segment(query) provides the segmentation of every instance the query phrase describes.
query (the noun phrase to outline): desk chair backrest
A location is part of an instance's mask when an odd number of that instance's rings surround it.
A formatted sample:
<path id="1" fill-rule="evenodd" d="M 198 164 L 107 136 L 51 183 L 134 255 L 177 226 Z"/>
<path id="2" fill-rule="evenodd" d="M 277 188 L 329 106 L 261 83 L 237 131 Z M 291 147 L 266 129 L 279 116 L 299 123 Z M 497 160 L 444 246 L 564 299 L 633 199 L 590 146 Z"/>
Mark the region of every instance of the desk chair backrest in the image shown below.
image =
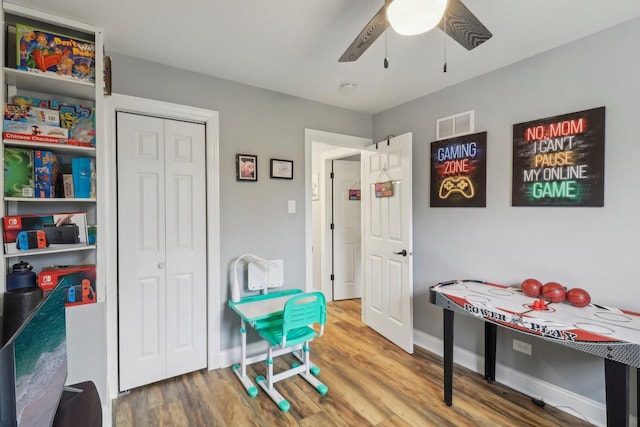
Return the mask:
<path id="1" fill-rule="evenodd" d="M 283 313 L 282 336 L 281 347 L 295 345 L 309 339 L 310 328 L 315 324 L 319 324 L 321 330 L 314 336 L 321 336 L 324 330 L 324 326 L 326 322 L 326 301 L 322 292 L 311 292 L 298 295 L 291 298 L 286 302 Z"/>

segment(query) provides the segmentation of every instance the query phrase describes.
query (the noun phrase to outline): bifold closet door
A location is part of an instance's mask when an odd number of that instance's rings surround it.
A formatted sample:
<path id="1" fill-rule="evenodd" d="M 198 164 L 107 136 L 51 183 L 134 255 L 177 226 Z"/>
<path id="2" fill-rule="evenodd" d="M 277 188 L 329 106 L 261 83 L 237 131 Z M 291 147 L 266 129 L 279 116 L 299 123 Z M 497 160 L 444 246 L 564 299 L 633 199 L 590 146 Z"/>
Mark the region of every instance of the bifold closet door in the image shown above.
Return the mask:
<path id="1" fill-rule="evenodd" d="M 119 387 L 122 391 L 206 367 L 206 293 L 206 240 L 205 137 L 203 125 L 119 112 L 117 118 L 118 218 Z"/>

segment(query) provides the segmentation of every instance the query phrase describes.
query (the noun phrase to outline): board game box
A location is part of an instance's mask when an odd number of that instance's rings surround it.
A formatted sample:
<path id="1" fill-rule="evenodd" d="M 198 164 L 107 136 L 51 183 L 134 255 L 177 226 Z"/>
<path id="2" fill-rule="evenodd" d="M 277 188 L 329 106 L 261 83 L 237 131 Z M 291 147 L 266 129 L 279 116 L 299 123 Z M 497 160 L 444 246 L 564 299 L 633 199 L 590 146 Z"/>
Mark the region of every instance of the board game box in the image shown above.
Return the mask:
<path id="1" fill-rule="evenodd" d="M 66 143 L 73 145 L 86 146 L 91 147 L 95 146 L 95 108 L 91 106 L 75 103 L 24 96 L 16 96 L 13 100 L 14 104 L 25 106 L 32 106 L 42 108 L 59 112 L 60 124 L 61 127 L 69 130 L 69 138 Z"/>
<path id="2" fill-rule="evenodd" d="M 61 183 L 60 166 L 56 155 L 50 151 L 38 150 L 34 150 L 33 159 L 34 157 L 34 198 L 48 198 L 63 197 L 60 191 Z"/>
<path id="3" fill-rule="evenodd" d="M 95 42 L 73 38 L 34 27 L 16 23 L 16 62 L 17 68 L 24 71 L 57 75 L 65 78 L 81 80 L 91 82 L 95 82 Z"/>
<path id="4" fill-rule="evenodd" d="M 3 139 L 23 140 L 39 142 L 61 143 L 63 144 L 67 142 L 68 138 L 68 129 L 56 126 L 4 120 L 3 123 Z"/>
<path id="5" fill-rule="evenodd" d="M 60 120 L 58 111 L 51 110 L 28 105 L 4 104 L 4 120 L 23 122 L 42 125 L 59 126 Z"/>
<path id="6" fill-rule="evenodd" d="M 33 150 L 27 148 L 9 147 L 4 147 L 4 193 L 5 197 L 21 197 L 30 198 L 34 196 L 34 173 Z"/>

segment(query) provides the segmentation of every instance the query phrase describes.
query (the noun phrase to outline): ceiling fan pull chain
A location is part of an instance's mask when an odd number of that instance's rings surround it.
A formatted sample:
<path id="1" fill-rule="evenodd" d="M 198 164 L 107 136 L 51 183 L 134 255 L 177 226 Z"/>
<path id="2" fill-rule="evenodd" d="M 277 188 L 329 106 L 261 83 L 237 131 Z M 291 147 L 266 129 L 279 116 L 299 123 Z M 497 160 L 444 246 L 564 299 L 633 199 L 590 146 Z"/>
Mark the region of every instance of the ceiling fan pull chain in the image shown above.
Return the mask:
<path id="1" fill-rule="evenodd" d="M 444 31 L 443 30 L 444 36 L 444 57 L 443 72 L 446 73 L 447 71 L 447 19 L 447 10 L 445 10 L 444 17 L 444 23 L 443 27 Z"/>
<path id="2" fill-rule="evenodd" d="M 385 49 L 384 68 L 387 69 L 388 69 L 389 65 L 389 61 L 387 53 L 387 46 L 388 48 L 387 41 L 388 26 L 389 26 L 388 20 L 384 20 L 386 21 L 385 24 Z"/>

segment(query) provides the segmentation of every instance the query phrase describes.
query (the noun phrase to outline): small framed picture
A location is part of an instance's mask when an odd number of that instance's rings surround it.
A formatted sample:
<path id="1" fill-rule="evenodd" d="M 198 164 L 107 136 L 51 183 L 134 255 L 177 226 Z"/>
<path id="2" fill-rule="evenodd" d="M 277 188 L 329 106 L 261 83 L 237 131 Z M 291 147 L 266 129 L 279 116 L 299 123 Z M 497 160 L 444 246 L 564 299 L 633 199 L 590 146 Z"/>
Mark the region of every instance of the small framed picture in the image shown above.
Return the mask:
<path id="1" fill-rule="evenodd" d="M 257 156 L 254 155 L 236 154 L 236 177 L 238 181 L 257 181 Z"/>
<path id="2" fill-rule="evenodd" d="M 271 159 L 271 169 L 270 167 L 271 174 L 271 178 L 286 179 L 293 179 L 293 161 L 275 159 Z"/>

